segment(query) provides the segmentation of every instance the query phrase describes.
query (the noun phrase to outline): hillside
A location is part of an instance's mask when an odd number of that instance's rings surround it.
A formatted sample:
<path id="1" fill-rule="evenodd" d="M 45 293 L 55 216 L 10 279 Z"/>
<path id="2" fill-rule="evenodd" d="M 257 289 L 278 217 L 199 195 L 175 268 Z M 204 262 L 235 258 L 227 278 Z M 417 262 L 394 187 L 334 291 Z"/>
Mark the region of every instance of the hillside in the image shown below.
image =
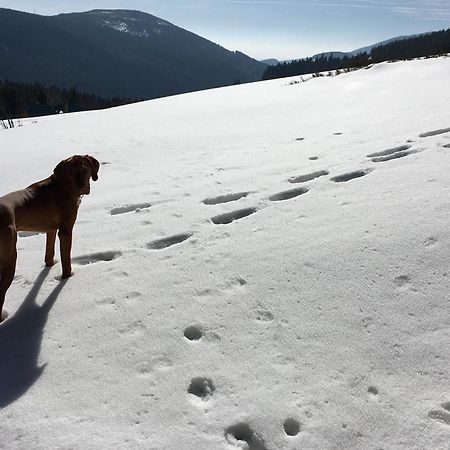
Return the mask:
<path id="1" fill-rule="evenodd" d="M 177 96 L 104 110 L 23 120 L 24 126 L 0 132 L 2 195 L 48 176 L 58 162 L 72 154 L 91 154 L 102 162 L 98 181 L 91 184 L 91 194 L 83 198 L 74 232 L 74 276 L 62 283 L 60 265 L 43 269 L 45 236 L 24 232 L 19 239 L 16 277 L 6 299 L 7 319 L 0 326 L 0 447 L 10 450 L 37 449 L 330 450 L 341 449 L 447 450 L 450 439 L 449 254 L 450 242 L 450 120 L 447 112 L 450 101 L 450 58 L 441 58 L 382 64 L 333 77 L 274 80 Z"/>
<path id="2" fill-rule="evenodd" d="M 47 86 L 55 85 L 62 88 L 71 88 L 75 86 L 79 90 L 109 98 L 116 96 L 130 98 L 147 99 L 231 84 L 259 80 L 266 66 L 239 52 L 231 52 L 211 42 L 157 17 L 136 11 L 118 10 L 95 10 L 83 13 L 64 14 L 48 17 L 0 8 L 0 78 L 23 83 L 38 82 Z"/>

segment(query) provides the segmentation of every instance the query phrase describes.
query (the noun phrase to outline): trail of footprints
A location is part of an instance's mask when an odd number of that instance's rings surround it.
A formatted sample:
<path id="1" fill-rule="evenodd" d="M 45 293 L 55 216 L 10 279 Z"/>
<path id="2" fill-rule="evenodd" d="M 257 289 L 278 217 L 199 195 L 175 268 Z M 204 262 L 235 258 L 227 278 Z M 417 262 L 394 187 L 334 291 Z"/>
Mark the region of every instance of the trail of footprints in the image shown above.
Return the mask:
<path id="1" fill-rule="evenodd" d="M 381 163 L 396 159 L 403 158 L 419 152 L 424 149 L 414 149 L 408 140 L 407 144 L 368 154 L 367 156 L 373 163 Z M 259 210 L 255 207 L 248 207 L 212 216 L 209 220 L 216 225 L 227 225 L 256 213 Z M 144 246 L 150 250 L 162 250 L 184 242 L 191 238 L 194 234 L 189 232 L 170 236 L 154 240 Z M 103 261 L 111 261 L 122 255 L 121 251 L 106 251 L 73 258 L 74 264 L 85 265 Z M 212 197 L 205 198 L 202 203 L 208 206 L 214 206 L 238 201 L 249 196 L 253 191 L 243 191 Z M 111 216 L 115 216 L 150 209 L 153 204 L 149 202 L 143 202 L 123 205 L 112 208 L 109 212 Z M 276 202 L 289 200 L 308 193 L 309 189 L 304 186 L 275 193 L 267 198 L 270 202 Z M 344 173 L 331 177 L 330 181 L 337 183 L 342 183 L 366 176 L 375 170 L 374 168 L 366 168 Z M 329 175 L 329 170 L 323 169 L 300 175 L 290 177 L 286 181 L 292 184 L 305 183 Z M 425 138 L 450 133 L 450 128 L 443 128 L 422 133 L 418 137 Z M 33 236 L 37 233 L 21 233 L 22 237 Z M 443 144 L 442 148 L 450 148 L 450 144 Z M 318 160 L 317 156 L 308 158 L 312 160 Z M 297 138 L 296 141 L 303 141 L 305 138 Z M 343 133 L 333 133 L 337 135 Z"/>

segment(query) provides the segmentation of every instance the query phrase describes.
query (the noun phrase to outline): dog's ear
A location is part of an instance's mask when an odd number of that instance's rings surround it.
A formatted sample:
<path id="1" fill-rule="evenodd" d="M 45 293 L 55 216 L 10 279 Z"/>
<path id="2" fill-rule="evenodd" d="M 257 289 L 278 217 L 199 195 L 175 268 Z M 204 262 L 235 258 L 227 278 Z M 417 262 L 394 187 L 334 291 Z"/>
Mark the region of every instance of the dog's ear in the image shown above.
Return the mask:
<path id="1" fill-rule="evenodd" d="M 85 155 L 85 157 L 89 162 L 91 166 L 91 176 L 94 182 L 98 180 L 98 173 L 100 166 L 99 162 L 93 157 L 89 155 Z"/>
<path id="2" fill-rule="evenodd" d="M 67 177 L 67 169 L 70 158 L 67 159 L 62 161 L 55 167 L 53 173 L 57 179 L 61 180 Z"/>

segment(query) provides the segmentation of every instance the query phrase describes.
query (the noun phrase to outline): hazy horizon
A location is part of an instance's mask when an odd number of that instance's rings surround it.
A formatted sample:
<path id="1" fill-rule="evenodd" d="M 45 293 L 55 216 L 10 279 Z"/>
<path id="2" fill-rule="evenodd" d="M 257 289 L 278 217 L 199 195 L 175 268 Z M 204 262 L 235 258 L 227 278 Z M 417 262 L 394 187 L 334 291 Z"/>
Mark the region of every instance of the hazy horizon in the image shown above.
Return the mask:
<path id="1" fill-rule="evenodd" d="M 348 0 L 344 1 L 320 0 L 313 1 L 303 0 L 198 0 L 194 1 L 178 0 L 81 0 L 76 2 L 72 0 L 0 0 L 0 7 L 13 9 L 43 15 L 85 11 L 93 9 L 135 9 L 157 16 L 223 46 L 230 50 L 239 50 L 258 60 L 273 58 L 281 60 L 299 58 L 330 51 L 350 51 L 397 36 L 423 33 L 450 27 L 450 2 L 442 0 L 425 1 L 421 0 L 398 0 L 391 2 L 384 0 Z"/>

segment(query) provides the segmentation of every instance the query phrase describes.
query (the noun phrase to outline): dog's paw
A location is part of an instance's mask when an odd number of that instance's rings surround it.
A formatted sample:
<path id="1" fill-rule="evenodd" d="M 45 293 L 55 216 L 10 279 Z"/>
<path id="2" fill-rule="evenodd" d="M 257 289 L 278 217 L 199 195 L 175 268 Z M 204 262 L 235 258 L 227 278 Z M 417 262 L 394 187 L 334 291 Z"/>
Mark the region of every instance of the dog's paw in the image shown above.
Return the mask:
<path id="1" fill-rule="evenodd" d="M 4 322 L 8 317 L 9 315 L 7 311 L 5 310 L 3 310 L 0 314 L 0 323 Z"/>

